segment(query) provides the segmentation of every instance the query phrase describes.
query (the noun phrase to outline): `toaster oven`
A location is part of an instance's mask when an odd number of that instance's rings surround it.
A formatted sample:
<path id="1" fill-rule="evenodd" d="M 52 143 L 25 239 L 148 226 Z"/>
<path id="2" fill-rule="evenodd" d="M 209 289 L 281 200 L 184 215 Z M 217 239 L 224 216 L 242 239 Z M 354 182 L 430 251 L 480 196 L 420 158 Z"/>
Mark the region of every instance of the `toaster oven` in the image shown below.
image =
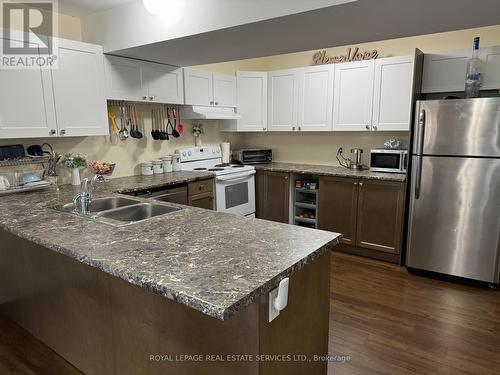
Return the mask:
<path id="1" fill-rule="evenodd" d="M 233 159 L 238 162 L 242 164 L 257 164 L 270 163 L 273 161 L 272 150 L 270 149 L 241 149 L 233 152 Z"/>

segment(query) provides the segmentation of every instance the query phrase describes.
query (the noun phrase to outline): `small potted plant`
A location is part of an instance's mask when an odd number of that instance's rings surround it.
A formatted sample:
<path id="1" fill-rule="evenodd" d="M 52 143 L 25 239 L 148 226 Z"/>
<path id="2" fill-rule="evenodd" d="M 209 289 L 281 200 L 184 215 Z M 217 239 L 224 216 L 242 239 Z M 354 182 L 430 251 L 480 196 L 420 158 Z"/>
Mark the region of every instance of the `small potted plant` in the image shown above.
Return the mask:
<path id="1" fill-rule="evenodd" d="M 83 154 L 78 154 L 68 153 L 64 155 L 63 165 L 71 170 L 71 185 L 80 185 L 80 176 L 79 169 L 87 167 L 87 156 Z"/>
<path id="2" fill-rule="evenodd" d="M 195 144 L 197 147 L 201 147 L 202 145 L 202 141 L 201 137 L 205 132 L 204 128 L 202 124 L 196 124 L 198 125 L 193 125 L 191 133 L 195 138 Z"/>

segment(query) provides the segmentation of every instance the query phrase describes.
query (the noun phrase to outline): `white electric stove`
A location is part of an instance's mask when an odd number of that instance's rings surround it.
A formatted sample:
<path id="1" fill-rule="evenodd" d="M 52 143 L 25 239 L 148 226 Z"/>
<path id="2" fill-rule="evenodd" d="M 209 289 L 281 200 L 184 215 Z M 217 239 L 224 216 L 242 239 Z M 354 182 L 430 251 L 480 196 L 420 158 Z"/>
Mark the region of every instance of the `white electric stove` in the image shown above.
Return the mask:
<path id="1" fill-rule="evenodd" d="M 222 164 L 221 146 L 207 146 L 203 147 L 191 147 L 178 149 L 175 152 L 180 155 L 180 159 L 182 170 L 191 171 L 208 171 L 215 173 L 215 205 L 217 211 L 225 212 L 254 217 L 255 213 L 255 170 L 254 166 L 234 164 Z"/>

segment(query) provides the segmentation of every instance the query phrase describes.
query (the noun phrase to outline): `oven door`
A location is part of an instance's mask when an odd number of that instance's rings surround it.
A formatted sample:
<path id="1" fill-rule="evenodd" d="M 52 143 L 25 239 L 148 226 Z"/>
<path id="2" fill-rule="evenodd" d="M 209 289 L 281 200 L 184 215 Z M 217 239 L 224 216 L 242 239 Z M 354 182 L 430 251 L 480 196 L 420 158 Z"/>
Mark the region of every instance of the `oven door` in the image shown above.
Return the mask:
<path id="1" fill-rule="evenodd" d="M 217 211 L 237 214 L 245 216 L 251 215 L 255 213 L 255 178 L 254 176 L 256 172 L 253 169 L 252 171 L 220 176 L 216 177 L 216 207 Z"/>

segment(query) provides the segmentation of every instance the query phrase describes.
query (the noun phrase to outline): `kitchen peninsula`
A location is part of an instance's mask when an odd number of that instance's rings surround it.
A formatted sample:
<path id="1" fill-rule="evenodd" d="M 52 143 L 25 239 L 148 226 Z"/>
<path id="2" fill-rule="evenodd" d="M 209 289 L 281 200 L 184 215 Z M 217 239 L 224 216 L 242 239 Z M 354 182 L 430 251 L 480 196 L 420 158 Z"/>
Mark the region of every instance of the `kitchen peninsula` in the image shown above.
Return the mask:
<path id="1" fill-rule="evenodd" d="M 2 312 L 53 349 L 82 371 L 89 374 L 167 373 L 184 374 L 237 374 L 326 373 L 326 362 L 313 359 L 314 355 L 326 357 L 328 349 L 330 250 L 339 240 L 340 234 L 297 227 L 180 205 L 181 210 L 129 226 L 115 227 L 56 209 L 70 201 L 76 192 L 74 187 L 62 185 L 61 190 L 13 195 L 0 200 L 2 215 L 0 219 L 0 297 Z M 165 186 L 212 178 L 213 174 L 204 172 L 175 172 L 166 177 L 125 177 L 98 184 L 96 196 L 108 196 L 147 188 Z M 269 293 L 285 277 L 290 277 L 288 305 L 277 318 L 269 322 Z"/>

